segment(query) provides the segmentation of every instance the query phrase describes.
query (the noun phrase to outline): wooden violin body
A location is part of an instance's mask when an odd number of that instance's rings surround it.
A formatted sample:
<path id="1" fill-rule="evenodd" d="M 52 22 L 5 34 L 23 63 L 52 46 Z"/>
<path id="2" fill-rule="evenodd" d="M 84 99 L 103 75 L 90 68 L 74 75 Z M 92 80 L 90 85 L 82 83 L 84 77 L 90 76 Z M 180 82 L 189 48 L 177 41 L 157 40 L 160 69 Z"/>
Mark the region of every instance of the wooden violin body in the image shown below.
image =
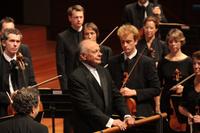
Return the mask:
<path id="1" fill-rule="evenodd" d="M 136 111 L 136 101 L 132 98 L 128 98 L 128 97 L 125 99 L 130 113 L 131 115 L 135 115 Z M 128 73 L 126 72 L 124 72 L 124 78 L 122 88 L 124 85 L 124 83 L 126 83 L 128 79 Z"/>
<path id="2" fill-rule="evenodd" d="M 126 98 L 126 102 L 128 106 L 128 108 L 130 112 L 131 115 L 135 115 L 136 113 L 136 101 L 132 98 Z"/>
<path id="3" fill-rule="evenodd" d="M 181 123 L 178 121 L 174 106 L 173 107 L 172 99 L 170 99 L 170 105 L 173 112 L 170 116 L 169 121 L 169 125 L 171 129 L 177 132 L 185 132 L 186 130 L 186 123 Z"/>

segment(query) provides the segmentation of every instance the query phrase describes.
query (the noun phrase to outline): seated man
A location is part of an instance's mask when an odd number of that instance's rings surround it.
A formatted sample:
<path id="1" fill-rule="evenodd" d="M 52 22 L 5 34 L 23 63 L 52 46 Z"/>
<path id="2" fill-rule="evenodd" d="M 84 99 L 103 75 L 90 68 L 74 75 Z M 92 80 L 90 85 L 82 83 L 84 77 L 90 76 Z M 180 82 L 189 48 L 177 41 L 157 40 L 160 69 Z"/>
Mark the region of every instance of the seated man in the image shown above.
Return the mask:
<path id="1" fill-rule="evenodd" d="M 13 102 L 12 106 L 15 113 L 14 117 L 1 123 L 0 124 L 0 129 L 2 133 L 48 133 L 48 128 L 34 120 L 34 119 L 37 115 L 39 111 L 39 105 L 40 101 L 39 92 L 37 89 L 33 88 L 22 88 L 22 89 L 15 92 L 12 97 Z"/>

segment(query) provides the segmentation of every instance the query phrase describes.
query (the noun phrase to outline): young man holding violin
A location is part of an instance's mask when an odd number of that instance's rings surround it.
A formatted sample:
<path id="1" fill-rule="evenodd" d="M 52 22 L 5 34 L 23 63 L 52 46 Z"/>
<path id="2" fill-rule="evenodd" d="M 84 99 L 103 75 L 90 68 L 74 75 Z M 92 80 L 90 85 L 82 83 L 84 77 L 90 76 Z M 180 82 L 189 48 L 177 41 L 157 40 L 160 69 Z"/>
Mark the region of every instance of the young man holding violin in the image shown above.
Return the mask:
<path id="1" fill-rule="evenodd" d="M 136 47 L 139 37 L 139 33 L 137 28 L 132 25 L 128 24 L 124 24 L 126 25 L 123 25 L 118 29 L 117 34 L 119 37 L 121 45 L 123 51 L 122 54 L 117 55 L 111 58 L 108 65 L 108 68 L 115 83 L 120 90 L 121 94 L 128 99 L 129 98 L 133 98 L 136 102 L 136 112 L 132 112 L 136 117 L 147 117 L 152 115 L 155 113 L 154 106 L 154 97 L 160 94 L 160 85 L 158 76 L 154 61 L 150 58 L 144 55 L 142 55 L 137 51 Z M 123 83 L 124 77 L 124 72 L 128 73 L 128 77 L 126 77 L 127 79 Z M 141 130 L 139 131 L 144 132 L 145 129 L 148 133 L 151 132 L 142 126 Z"/>
<path id="2" fill-rule="evenodd" d="M 23 87 L 31 86 L 35 84 L 36 84 L 35 79 L 35 78 L 31 62 L 28 58 L 21 56 L 18 51 L 21 44 L 22 36 L 21 32 L 17 29 L 5 29 L 1 37 L 2 41 L 2 45 L 3 45 L 5 49 L 4 48 L 3 54 L 0 55 L 0 117 L 7 115 L 7 107 L 10 103 L 10 101 L 6 92 L 10 94 L 11 95 L 14 91 L 22 88 Z"/>

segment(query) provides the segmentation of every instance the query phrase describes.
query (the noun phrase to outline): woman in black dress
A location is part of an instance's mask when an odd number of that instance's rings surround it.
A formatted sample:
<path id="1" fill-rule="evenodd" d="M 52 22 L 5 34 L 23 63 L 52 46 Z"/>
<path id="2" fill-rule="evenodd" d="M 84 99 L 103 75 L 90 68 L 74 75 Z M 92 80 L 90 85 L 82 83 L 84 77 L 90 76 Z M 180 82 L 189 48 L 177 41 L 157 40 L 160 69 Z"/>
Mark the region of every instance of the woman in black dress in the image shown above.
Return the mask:
<path id="1" fill-rule="evenodd" d="M 166 42 L 162 41 L 159 36 L 158 33 L 159 21 L 156 17 L 150 16 L 144 20 L 143 32 L 143 36 L 139 42 L 138 41 L 137 48 L 138 52 L 142 52 L 142 51 L 145 47 L 147 48 L 144 53 L 144 55 L 146 55 L 150 57 L 155 61 L 157 67 L 158 62 L 165 56 L 169 53 L 168 46 L 167 48 Z"/>
<path id="2" fill-rule="evenodd" d="M 181 94 L 183 90 L 185 84 L 177 85 L 178 83 L 193 73 L 192 66 L 192 62 L 191 58 L 182 52 L 181 48 L 185 43 L 185 39 L 184 35 L 182 31 L 178 29 L 171 29 L 168 34 L 166 38 L 167 44 L 168 42 L 168 47 L 170 51 L 170 53 L 165 56 L 163 60 L 162 59 L 158 66 L 158 71 L 161 83 L 162 90 L 160 103 L 161 101 L 161 112 L 167 112 L 168 116 L 168 122 L 170 122 L 170 117 L 174 112 L 172 112 L 172 101 L 170 104 L 171 95 L 177 94 Z M 174 106 L 176 113 L 178 109 L 178 106 Z M 179 103 L 176 98 L 176 105 L 180 104 Z M 177 99 L 180 100 L 180 98 Z"/>
<path id="3" fill-rule="evenodd" d="M 200 51 L 198 51 L 193 54 L 193 68 L 195 75 L 194 79 L 192 81 L 191 79 L 191 84 L 188 84 L 187 88 L 183 90 L 183 96 L 181 105 L 179 107 L 179 112 L 188 118 L 188 124 L 192 124 L 192 127 L 189 127 L 193 129 L 193 133 L 200 133 Z"/>

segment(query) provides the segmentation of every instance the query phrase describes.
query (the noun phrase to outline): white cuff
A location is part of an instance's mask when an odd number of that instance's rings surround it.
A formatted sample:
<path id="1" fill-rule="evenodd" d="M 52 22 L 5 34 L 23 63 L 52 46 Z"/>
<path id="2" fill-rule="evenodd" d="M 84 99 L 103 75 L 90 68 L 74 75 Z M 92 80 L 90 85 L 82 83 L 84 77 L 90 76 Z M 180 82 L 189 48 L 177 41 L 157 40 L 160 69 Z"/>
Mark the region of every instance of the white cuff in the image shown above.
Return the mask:
<path id="1" fill-rule="evenodd" d="M 112 125 L 114 120 L 111 118 L 110 118 L 107 123 L 106 126 L 106 127 L 110 128 Z"/>

